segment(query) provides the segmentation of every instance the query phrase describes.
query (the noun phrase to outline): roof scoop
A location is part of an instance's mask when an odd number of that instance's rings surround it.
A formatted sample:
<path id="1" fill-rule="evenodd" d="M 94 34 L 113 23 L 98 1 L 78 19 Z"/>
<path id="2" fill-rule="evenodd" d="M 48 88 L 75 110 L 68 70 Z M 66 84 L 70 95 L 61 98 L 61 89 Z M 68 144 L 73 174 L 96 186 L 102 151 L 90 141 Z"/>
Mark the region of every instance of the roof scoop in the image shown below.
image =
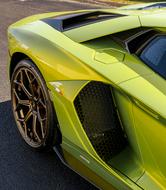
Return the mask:
<path id="1" fill-rule="evenodd" d="M 71 14 L 67 14 L 56 17 L 54 17 L 43 19 L 42 20 L 57 30 L 62 32 L 65 31 L 75 28 L 76 28 L 90 24 L 106 20 L 111 19 L 113 19 L 119 17 L 125 16 L 125 15 L 110 13 L 105 12 L 101 11 L 85 11 L 87 12 L 82 12 Z"/>

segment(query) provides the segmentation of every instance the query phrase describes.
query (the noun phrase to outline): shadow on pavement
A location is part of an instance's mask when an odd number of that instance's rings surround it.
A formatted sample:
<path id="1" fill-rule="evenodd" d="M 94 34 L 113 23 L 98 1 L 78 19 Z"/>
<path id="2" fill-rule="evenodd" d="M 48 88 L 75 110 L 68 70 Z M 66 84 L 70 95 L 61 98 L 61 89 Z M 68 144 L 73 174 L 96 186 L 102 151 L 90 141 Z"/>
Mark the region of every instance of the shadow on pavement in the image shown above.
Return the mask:
<path id="1" fill-rule="evenodd" d="M 16 125 L 12 114 L 11 103 L 10 101 L 0 103 L 0 189 L 7 190 L 7 189 L 28 190 L 38 189 L 43 190 L 68 190 L 72 190 L 76 189 L 83 190 L 87 189 L 90 190 L 96 190 L 93 186 L 80 177 L 61 163 L 54 152 L 44 153 L 32 151 L 23 141 L 20 137 L 20 135 L 16 128 Z"/>

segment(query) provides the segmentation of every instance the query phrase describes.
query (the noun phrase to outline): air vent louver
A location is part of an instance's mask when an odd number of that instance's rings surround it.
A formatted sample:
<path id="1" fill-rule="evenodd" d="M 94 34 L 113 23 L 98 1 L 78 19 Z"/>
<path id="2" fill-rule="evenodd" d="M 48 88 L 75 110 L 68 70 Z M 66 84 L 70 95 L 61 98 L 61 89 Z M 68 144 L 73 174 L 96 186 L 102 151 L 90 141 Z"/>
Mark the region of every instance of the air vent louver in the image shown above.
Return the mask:
<path id="1" fill-rule="evenodd" d="M 158 31 L 150 28 L 143 27 L 139 27 L 141 28 L 132 29 L 127 31 L 117 33 L 112 35 L 112 38 L 117 42 L 123 46 L 129 53 L 136 53 L 142 45 L 143 45 L 150 39 L 161 32 Z"/>
<path id="2" fill-rule="evenodd" d="M 105 161 L 107 161 L 120 152 L 125 147 L 126 143 L 123 132 L 121 128 L 119 120 L 114 105 L 112 97 L 111 89 L 109 85 L 106 85 L 100 82 L 91 82 L 84 87 L 76 98 L 74 102 L 75 108 L 77 112 L 78 116 L 83 127 L 94 148 L 100 157 Z"/>
<path id="3" fill-rule="evenodd" d="M 91 12 L 86 11 L 88 12 L 84 12 L 78 13 L 70 14 L 54 17 L 43 19 L 42 20 L 54 28 L 62 32 L 68 30 L 79 27 L 83 26 L 97 22 L 104 21 L 104 20 L 113 19 L 118 17 L 125 16 L 123 15 L 117 14 L 104 12 L 100 11 L 89 11 Z"/>

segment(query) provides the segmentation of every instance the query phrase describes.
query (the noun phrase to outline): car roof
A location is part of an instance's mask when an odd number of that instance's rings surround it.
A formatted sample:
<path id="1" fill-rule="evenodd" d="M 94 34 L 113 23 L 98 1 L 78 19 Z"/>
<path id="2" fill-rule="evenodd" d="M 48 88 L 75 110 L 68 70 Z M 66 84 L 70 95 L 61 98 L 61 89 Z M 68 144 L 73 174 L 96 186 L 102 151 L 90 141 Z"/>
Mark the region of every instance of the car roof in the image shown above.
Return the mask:
<path id="1" fill-rule="evenodd" d="M 153 9 L 154 8 L 155 9 L 162 8 L 166 7 L 166 2 L 153 2 L 149 3 L 144 3 L 131 5 L 123 6 L 117 9 L 124 10 L 144 10 Z"/>

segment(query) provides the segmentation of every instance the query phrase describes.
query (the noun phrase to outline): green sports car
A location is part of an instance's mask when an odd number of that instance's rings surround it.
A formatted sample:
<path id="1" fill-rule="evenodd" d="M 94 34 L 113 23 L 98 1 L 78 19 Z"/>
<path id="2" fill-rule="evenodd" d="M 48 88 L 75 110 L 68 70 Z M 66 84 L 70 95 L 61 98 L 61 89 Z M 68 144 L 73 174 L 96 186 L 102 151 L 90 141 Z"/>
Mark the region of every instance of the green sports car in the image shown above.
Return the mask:
<path id="1" fill-rule="evenodd" d="M 166 3 L 152 3 L 148 4 L 128 6 L 115 9 L 98 9 L 67 12 L 56 12 L 37 15 L 26 18 L 11 25 L 8 30 L 9 52 L 9 76 L 11 83 L 11 93 L 13 112 L 21 136 L 29 146 L 36 150 L 48 149 L 52 147 L 64 163 L 82 176 L 101 189 L 108 190 L 114 189 L 123 190 L 133 189 L 138 190 L 144 189 L 149 190 L 157 190 L 166 189 L 166 80 Z"/>

